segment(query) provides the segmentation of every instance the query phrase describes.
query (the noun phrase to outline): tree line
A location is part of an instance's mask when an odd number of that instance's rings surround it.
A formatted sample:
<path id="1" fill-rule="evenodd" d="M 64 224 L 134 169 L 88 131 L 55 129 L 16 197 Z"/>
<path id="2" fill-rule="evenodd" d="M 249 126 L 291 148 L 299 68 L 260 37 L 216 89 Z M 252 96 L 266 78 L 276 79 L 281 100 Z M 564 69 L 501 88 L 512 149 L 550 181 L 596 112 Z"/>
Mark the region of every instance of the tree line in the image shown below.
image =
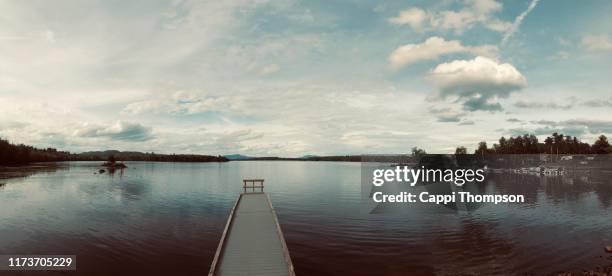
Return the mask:
<path id="1" fill-rule="evenodd" d="M 528 134 L 506 138 L 502 136 L 498 142 L 489 147 L 485 141 L 479 143 L 474 153 L 478 155 L 491 154 L 607 154 L 612 153 L 612 148 L 606 136 L 602 135 L 591 145 L 587 143 L 580 141 L 577 137 L 560 134 L 555 132 L 544 140 L 544 142 L 539 142 L 537 136 Z M 464 154 L 468 151 L 463 147 L 459 147 L 455 150 L 457 154 Z"/>
<path id="2" fill-rule="evenodd" d="M 0 138 L 0 164 L 7 165 L 14 165 L 25 164 L 31 162 L 39 162 L 62 161 L 70 160 L 72 156 L 69 152 L 62 151 L 58 151 L 54 148 L 40 149 L 30 146 L 21 144 L 17 145 L 12 144 L 5 140 Z"/>
<path id="3" fill-rule="evenodd" d="M 192 154 L 157 154 L 153 152 L 144 152 L 126 151 L 109 150 L 105 151 L 84 152 L 77 154 L 79 159 L 75 161 L 94 161 L 107 160 L 112 157 L 118 161 L 140 161 L 163 162 L 225 162 L 230 160 L 223 156 L 216 156 Z"/>
<path id="4" fill-rule="evenodd" d="M 54 148 L 39 149 L 28 145 L 18 144 L 12 144 L 7 140 L 0 138 L 0 165 L 21 165 L 33 162 L 48 162 L 71 161 L 105 161 L 111 156 L 121 161 L 143 161 L 166 162 L 225 162 L 229 160 L 222 156 L 199 155 L 193 154 L 164 154 L 133 152 L 107 151 L 93 152 L 88 152 L 76 154 L 65 151 L 59 151 Z"/>
<path id="5" fill-rule="evenodd" d="M 225 162 L 230 160 L 223 156 L 198 155 L 194 154 L 163 154 L 135 152 L 108 151 L 86 152 L 76 154 L 51 148 L 42 149 L 22 144 L 12 144 L 7 140 L 0 138 L 0 165 L 19 165 L 36 162 L 81 161 L 105 161 L 111 156 L 120 161 L 142 161 L 165 162 Z M 474 153 L 478 155 L 493 154 L 607 154 L 612 153 L 612 148 L 606 136 L 602 135 L 591 145 L 581 141 L 576 136 L 570 136 L 554 133 L 541 143 L 535 135 L 526 134 L 507 138 L 502 136 L 498 142 L 489 147 L 485 141 L 479 143 Z M 313 157 L 297 159 L 301 160 L 324 161 L 360 161 L 362 156 L 328 156 L 326 157 Z M 412 150 L 412 156 L 425 154 L 425 150 L 415 147 Z M 455 154 L 467 154 L 467 149 L 463 147 L 457 147 Z"/>

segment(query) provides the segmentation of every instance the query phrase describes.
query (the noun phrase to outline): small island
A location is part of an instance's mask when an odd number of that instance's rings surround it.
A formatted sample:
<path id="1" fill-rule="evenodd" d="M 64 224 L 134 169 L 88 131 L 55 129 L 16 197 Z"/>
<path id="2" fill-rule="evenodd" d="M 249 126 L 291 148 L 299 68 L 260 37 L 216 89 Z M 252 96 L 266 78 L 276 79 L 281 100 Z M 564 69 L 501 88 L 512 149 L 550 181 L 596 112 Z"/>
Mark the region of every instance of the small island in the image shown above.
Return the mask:
<path id="1" fill-rule="evenodd" d="M 117 161 L 114 155 L 109 155 L 108 160 L 101 165 L 103 167 L 107 169 L 100 169 L 99 168 L 98 173 L 102 174 L 106 172 L 107 171 L 112 174 L 118 169 L 122 171 L 124 169 L 128 167 L 123 163 L 125 162 L 117 162 Z"/>
<path id="2" fill-rule="evenodd" d="M 108 168 L 109 170 L 112 169 L 123 169 L 128 167 L 122 162 L 117 162 L 116 157 L 115 159 L 114 155 L 110 155 L 108 158 L 108 160 L 102 164 L 102 166 Z"/>

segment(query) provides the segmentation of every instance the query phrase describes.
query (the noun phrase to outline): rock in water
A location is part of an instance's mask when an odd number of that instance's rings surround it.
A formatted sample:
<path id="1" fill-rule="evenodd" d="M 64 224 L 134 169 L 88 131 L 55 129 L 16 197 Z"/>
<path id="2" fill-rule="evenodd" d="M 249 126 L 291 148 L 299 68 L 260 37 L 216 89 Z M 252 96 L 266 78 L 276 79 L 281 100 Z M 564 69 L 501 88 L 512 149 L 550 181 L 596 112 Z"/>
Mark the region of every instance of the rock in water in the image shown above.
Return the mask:
<path id="1" fill-rule="evenodd" d="M 105 170 L 104 169 L 100 169 L 99 172 L 101 174 L 105 172 Z"/>

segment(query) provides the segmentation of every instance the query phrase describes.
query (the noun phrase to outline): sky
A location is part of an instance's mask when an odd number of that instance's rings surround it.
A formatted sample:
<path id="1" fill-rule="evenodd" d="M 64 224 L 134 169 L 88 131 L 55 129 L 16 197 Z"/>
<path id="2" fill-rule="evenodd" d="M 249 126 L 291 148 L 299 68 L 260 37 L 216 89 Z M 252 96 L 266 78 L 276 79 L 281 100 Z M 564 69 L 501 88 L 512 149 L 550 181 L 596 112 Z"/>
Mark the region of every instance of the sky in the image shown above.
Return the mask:
<path id="1" fill-rule="evenodd" d="M 22 1 L 0 0 L 0 137 L 14 142 L 77 152 L 112 149 L 162 153 L 241 154 L 256 156 L 287 156 L 384 153 L 408 153 L 414 145 L 432 153 L 452 153 L 458 145 L 473 150 L 479 141 L 495 142 L 499 137 L 529 133 L 542 138 L 557 131 L 591 143 L 601 134 L 612 135 L 612 2 L 604 0 L 581 1 L 551 0 L 500 1 L 494 0 L 417 1 L 321 0 L 128 1 Z"/>

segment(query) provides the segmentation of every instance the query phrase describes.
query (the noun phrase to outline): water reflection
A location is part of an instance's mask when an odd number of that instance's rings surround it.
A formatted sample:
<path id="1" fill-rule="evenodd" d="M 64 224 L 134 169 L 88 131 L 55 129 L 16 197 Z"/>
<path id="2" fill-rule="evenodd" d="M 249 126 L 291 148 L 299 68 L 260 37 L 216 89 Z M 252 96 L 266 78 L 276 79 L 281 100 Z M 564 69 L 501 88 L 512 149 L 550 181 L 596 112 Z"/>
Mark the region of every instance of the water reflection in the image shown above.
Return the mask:
<path id="1" fill-rule="evenodd" d="M 458 271 L 463 271 L 464 274 L 482 274 L 482 270 L 486 270 L 488 275 L 498 275 L 511 274 L 512 268 L 506 265 L 506 260 L 512 259 L 516 250 L 513 242 L 504 236 L 497 228 L 499 223 L 488 221 L 476 221 L 468 218 L 464 218 L 459 222 L 459 226 L 455 235 L 449 235 L 444 231 L 436 234 L 432 236 L 432 251 L 437 258 L 444 258 L 447 260 L 437 267 L 438 274 L 454 274 Z M 473 267 L 466 271 L 465 267 Z"/>
<path id="2" fill-rule="evenodd" d="M 495 275 L 522 274 L 549 274 L 564 270 L 579 271 L 608 263 L 601 255 L 604 244 L 612 244 L 610 205 L 612 185 L 610 175 L 587 173 L 549 177 L 514 174 L 489 174 L 487 182 L 470 188 L 480 193 L 524 194 L 526 202 L 522 204 L 486 204 L 470 212 L 457 212 L 446 207 L 415 206 L 398 213 L 369 214 L 361 212 L 360 164 L 351 163 L 309 162 L 241 162 L 194 164 L 130 162 L 128 169 L 114 174 L 93 174 L 98 168 L 98 163 L 70 163 L 66 168 L 22 178 L 6 179 L 7 184 L 0 191 L 0 254 L 77 254 L 80 275 L 200 275 L 208 270 L 229 211 L 240 191 L 242 178 L 266 178 L 266 188 L 276 209 L 298 275 L 336 275 L 411 274 L 418 275 L 479 274 Z M 53 275 L 72 275 L 76 273 L 49 273 Z"/>
<path id="3" fill-rule="evenodd" d="M 64 162 L 58 162 L 56 163 L 36 163 L 32 165 L 16 167 L 8 167 L 0 166 L 0 184 L 6 184 L 7 179 L 21 178 L 25 178 L 35 174 L 47 174 L 56 172 L 58 170 L 64 170 L 69 169 L 68 163 Z"/>
<path id="4" fill-rule="evenodd" d="M 565 174 L 565 175 L 552 176 L 521 174 L 488 174 L 488 181 L 492 183 L 498 191 L 509 194 L 521 194 L 525 195 L 526 202 L 530 204 L 536 204 L 538 200 L 538 192 L 543 191 L 548 198 L 554 203 L 573 201 L 578 201 L 592 193 L 596 195 L 603 208 L 610 208 L 610 200 L 612 196 L 612 174 L 595 171 L 585 171 L 587 172 Z"/>
<path id="5" fill-rule="evenodd" d="M 120 168 L 108 167 L 107 170 L 109 176 L 113 177 L 117 176 L 119 179 L 123 178 L 123 176 L 125 168 Z"/>
<path id="6" fill-rule="evenodd" d="M 125 180 L 117 181 L 113 183 L 113 188 L 119 190 L 121 195 L 123 199 L 132 200 L 138 200 L 143 198 L 150 194 L 151 190 L 148 184 L 142 180 L 134 179 L 135 180 L 128 179 L 130 180 Z"/>

